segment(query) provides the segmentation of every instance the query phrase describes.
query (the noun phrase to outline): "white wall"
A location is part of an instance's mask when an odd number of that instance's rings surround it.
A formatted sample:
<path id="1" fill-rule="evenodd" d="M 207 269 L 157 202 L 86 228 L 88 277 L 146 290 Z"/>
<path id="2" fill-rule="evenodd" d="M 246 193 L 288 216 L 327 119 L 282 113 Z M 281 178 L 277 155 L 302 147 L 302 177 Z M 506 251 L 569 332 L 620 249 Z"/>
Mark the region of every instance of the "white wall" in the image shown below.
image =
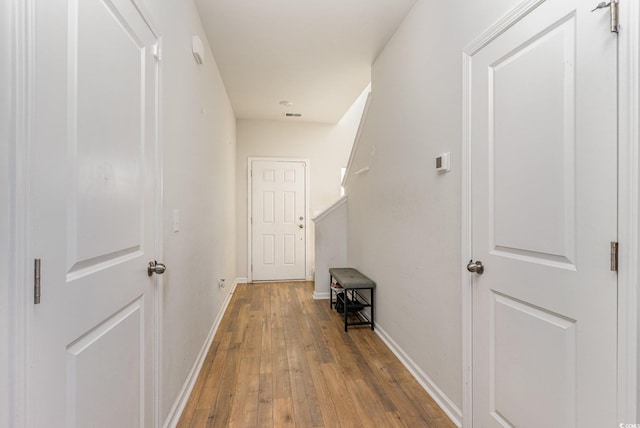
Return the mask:
<path id="1" fill-rule="evenodd" d="M 315 253 L 316 259 L 315 290 L 314 297 L 318 299 L 326 299 L 330 297 L 330 280 L 329 269 L 335 267 L 348 267 L 347 258 L 347 215 L 348 207 L 347 198 L 343 197 L 333 205 L 313 219 L 315 226 Z"/>
<path id="2" fill-rule="evenodd" d="M 349 155 L 362 114 L 368 91 L 364 91 L 337 125 L 292 121 L 237 120 L 237 165 L 236 186 L 237 228 L 237 258 L 238 276 L 247 277 L 247 166 L 247 157 L 287 157 L 308 159 L 310 166 L 310 210 L 309 217 L 313 217 L 340 199 L 341 175 L 341 168 L 346 167 Z M 308 222 L 311 249 L 314 249 L 314 238 L 313 222 Z M 309 258 L 311 262 L 308 266 L 307 276 L 311 276 L 314 257 L 312 253 Z"/>
<path id="3" fill-rule="evenodd" d="M 519 0 L 494 0 L 490 2 L 459 0 L 440 2 L 418 0 L 412 11 L 374 63 L 372 73 L 372 95 L 367 119 L 347 183 L 348 209 L 348 253 L 349 263 L 377 282 L 376 299 L 376 323 L 436 385 L 458 415 L 462 405 L 461 286 L 461 176 L 460 165 L 462 130 L 462 51 L 467 44 L 519 2 Z M 435 155 L 451 151 L 451 172 L 443 176 L 435 172 Z M 352 174 L 368 165 L 371 171 L 358 176 Z"/>
<path id="4" fill-rule="evenodd" d="M 197 66 L 191 52 L 192 35 L 198 35 L 206 44 L 206 39 L 193 1 L 148 0 L 152 14 L 157 21 L 162 35 L 163 52 L 161 86 L 161 139 L 163 147 L 163 199 L 163 250 L 167 271 L 163 276 L 163 351 L 161 405 L 161 421 L 165 419 L 182 388 L 188 375 L 236 276 L 235 255 L 235 118 L 215 62 L 209 49 L 203 66 Z M 180 209 L 180 232 L 172 233 L 173 209 Z M 227 287 L 221 290 L 217 285 L 220 278 L 227 279 Z"/>
<path id="5" fill-rule="evenodd" d="M 9 0 L 1 0 L 0 5 L 0 58 L 6 59 L 0 62 L 0 428 L 9 427 L 9 383 L 11 376 L 9 364 L 9 352 L 11 348 L 9 341 L 10 310 L 9 303 L 10 296 L 9 289 L 10 280 L 9 275 L 9 266 L 10 254 L 9 250 L 10 178 L 9 150 L 12 139 L 10 129 L 12 118 L 12 103 L 11 90 L 12 86 L 10 66 L 13 62 L 7 59 L 12 58 L 11 45 L 13 38 L 11 21 L 12 13 Z"/>

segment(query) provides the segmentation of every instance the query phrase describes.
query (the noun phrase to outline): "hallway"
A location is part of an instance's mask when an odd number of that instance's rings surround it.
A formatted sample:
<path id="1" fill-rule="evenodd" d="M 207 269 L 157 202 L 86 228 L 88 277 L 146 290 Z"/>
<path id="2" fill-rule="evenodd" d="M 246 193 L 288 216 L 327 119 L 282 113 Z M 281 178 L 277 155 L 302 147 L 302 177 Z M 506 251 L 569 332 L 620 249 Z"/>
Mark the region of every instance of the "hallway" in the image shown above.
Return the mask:
<path id="1" fill-rule="evenodd" d="M 0 428 L 268 426 L 330 427 L 337 426 L 575 426 L 599 428 L 640 421 L 640 1 L 514 0 L 441 2 L 413 0 L 339 2 L 167 0 L 0 0 L 0 157 Z M 329 306 L 329 266 L 353 266 L 376 282 L 375 331 L 356 327 L 345 334 L 340 316 Z M 304 168 L 284 172 L 303 189 L 254 201 L 254 182 L 277 182 L 274 172 L 253 173 L 252 163 L 285 161 Z M 258 261 L 279 260 L 283 241 L 296 265 L 295 275 L 259 277 Z M 267 225 L 284 206 L 289 208 L 287 239 L 264 231 L 262 242 L 253 234 L 260 217 Z"/>
<path id="2" fill-rule="evenodd" d="M 178 426 L 183 427 L 262 427 L 279 426 L 318 427 L 373 427 L 450 427 L 454 425 L 374 332 L 367 328 L 353 328 L 345 335 L 339 316 L 330 310 L 327 300 L 313 300 L 313 283 L 309 282 L 239 284 L 218 330 Z"/>

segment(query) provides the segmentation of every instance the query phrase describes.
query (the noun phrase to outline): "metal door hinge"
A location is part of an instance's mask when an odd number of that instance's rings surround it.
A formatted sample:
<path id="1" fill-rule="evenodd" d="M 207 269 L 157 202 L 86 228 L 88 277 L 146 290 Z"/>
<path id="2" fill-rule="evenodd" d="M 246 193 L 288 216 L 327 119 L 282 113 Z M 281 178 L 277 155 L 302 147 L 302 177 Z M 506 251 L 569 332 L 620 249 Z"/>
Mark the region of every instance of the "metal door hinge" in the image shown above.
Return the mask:
<path id="1" fill-rule="evenodd" d="M 34 259 L 34 304 L 40 304 L 41 294 L 41 259 Z"/>
<path id="2" fill-rule="evenodd" d="M 600 2 L 591 12 L 595 11 L 599 9 L 603 9 L 609 6 L 610 14 L 610 31 L 617 33 L 619 32 L 619 25 L 618 0 L 611 0 L 608 2 Z"/>
<path id="3" fill-rule="evenodd" d="M 610 3 L 610 31 L 613 32 L 618 33 L 619 31 L 619 17 L 618 4 L 618 0 L 611 0 Z"/>
<path id="4" fill-rule="evenodd" d="M 618 270 L 618 264 L 619 246 L 617 242 L 611 242 L 610 252 L 611 262 L 610 260 L 611 266 L 611 271 L 617 272 Z"/>

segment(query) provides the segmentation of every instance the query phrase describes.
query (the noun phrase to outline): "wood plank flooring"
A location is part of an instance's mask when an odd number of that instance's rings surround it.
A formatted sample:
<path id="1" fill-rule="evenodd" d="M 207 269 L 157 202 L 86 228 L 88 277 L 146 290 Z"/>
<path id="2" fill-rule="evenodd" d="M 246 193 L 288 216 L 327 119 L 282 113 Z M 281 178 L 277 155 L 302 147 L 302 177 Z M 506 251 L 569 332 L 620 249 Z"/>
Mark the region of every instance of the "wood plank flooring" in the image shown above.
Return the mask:
<path id="1" fill-rule="evenodd" d="M 238 284 L 212 344 L 194 388 L 179 422 L 178 427 L 349 427 L 451 427 L 455 426 L 380 339 L 369 327 L 352 327 L 345 333 L 342 319 L 336 311 L 331 311 L 327 300 L 313 300 L 313 283 L 306 282 Z"/>

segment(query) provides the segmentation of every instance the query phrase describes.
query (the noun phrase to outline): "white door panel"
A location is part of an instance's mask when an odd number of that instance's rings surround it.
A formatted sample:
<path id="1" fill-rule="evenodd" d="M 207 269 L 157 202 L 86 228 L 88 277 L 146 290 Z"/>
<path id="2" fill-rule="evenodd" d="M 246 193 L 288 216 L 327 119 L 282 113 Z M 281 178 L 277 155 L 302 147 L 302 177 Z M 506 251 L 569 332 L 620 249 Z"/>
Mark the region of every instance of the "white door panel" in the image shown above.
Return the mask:
<path id="1" fill-rule="evenodd" d="M 145 367 L 144 330 L 144 310 L 143 301 L 138 300 L 113 316 L 98 327 L 89 331 L 67 347 L 67 392 L 68 426 L 87 427 L 92 426 L 131 427 L 142 426 L 144 411 L 144 395 L 140 394 L 144 387 L 144 376 L 142 368 Z M 114 394 L 114 384 L 120 393 Z M 115 364 L 118 370 L 112 370 Z M 105 376 L 110 380 L 105 383 Z M 102 374 L 103 369 L 109 371 Z"/>
<path id="2" fill-rule="evenodd" d="M 157 88 L 157 67 L 153 52 L 156 39 L 131 0 L 36 0 L 35 93 L 32 172 L 33 202 L 32 218 L 33 258 L 42 259 L 41 303 L 34 306 L 32 355 L 33 427 L 76 427 L 151 426 L 153 422 L 154 279 L 147 276 L 146 264 L 155 258 L 155 171 Z"/>
<path id="3" fill-rule="evenodd" d="M 251 179 L 251 249 L 252 280 L 288 280 L 305 278 L 306 232 L 306 167 L 304 162 L 286 161 L 253 160 L 249 163 L 252 172 Z"/>
<path id="4" fill-rule="evenodd" d="M 610 271 L 609 243 L 617 240 L 617 188 L 616 37 L 608 31 L 607 13 L 590 13 L 590 4 L 576 0 L 546 0 L 471 56 L 470 132 L 472 156 L 472 259 L 482 261 L 486 269 L 482 275 L 473 275 L 473 419 L 477 426 L 614 426 L 616 411 L 616 273 Z"/>
<path id="5" fill-rule="evenodd" d="M 489 105 L 489 115 L 495 119 L 489 121 L 490 155 L 493 160 L 493 201 L 488 202 L 494 207 L 494 247 L 506 252 L 524 252 L 533 257 L 549 257 L 567 262 L 574 259 L 575 233 L 575 137 L 573 132 L 575 117 L 574 93 L 575 19 L 569 19 L 545 34 L 512 51 L 489 68 Z"/>

